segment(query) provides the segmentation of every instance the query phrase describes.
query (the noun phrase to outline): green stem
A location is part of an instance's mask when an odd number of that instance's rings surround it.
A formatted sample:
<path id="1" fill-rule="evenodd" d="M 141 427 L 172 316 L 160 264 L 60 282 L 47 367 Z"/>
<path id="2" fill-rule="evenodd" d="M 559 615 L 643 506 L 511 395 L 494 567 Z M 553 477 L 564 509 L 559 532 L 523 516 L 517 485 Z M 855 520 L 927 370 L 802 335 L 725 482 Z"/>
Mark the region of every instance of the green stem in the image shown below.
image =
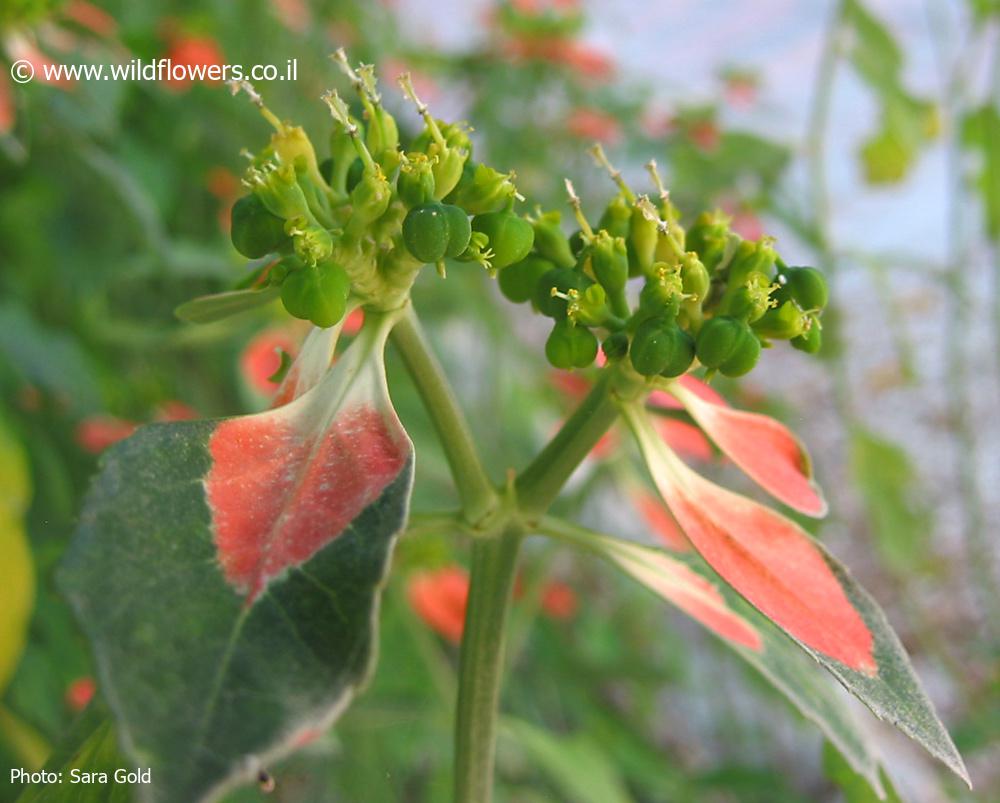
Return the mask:
<path id="1" fill-rule="evenodd" d="M 618 410 L 612 391 L 613 368 L 603 371 L 592 390 L 554 437 L 515 481 L 519 509 L 529 519 L 545 512 L 555 499 L 569 477 L 618 417 Z"/>
<path id="2" fill-rule="evenodd" d="M 469 593 L 459 669 L 459 690 L 455 729 L 455 754 L 454 803 L 488 803 L 492 798 L 494 761 L 499 697 L 508 618 L 513 585 L 523 532 L 513 526 L 497 538 L 477 539 L 473 542 Z"/>
<path id="3" fill-rule="evenodd" d="M 453 476 L 466 520 L 474 524 L 485 518 L 497 505 L 497 494 L 487 476 L 475 448 L 471 433 L 442 368 L 431 351 L 412 307 L 408 306 L 393 329 L 391 337 L 423 401 L 437 433 Z"/>

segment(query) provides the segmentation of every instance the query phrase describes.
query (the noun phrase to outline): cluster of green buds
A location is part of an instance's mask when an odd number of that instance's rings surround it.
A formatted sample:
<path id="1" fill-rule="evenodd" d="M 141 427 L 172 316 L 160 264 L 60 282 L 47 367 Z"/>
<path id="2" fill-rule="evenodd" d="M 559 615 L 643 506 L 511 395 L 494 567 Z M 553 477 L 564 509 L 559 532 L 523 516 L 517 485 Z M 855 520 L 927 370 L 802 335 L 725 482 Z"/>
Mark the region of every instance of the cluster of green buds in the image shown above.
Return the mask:
<path id="1" fill-rule="evenodd" d="M 559 211 L 538 211 L 529 219 L 534 229 L 534 247 L 528 255 L 500 272 L 498 285 L 507 298 L 517 303 L 530 302 L 536 311 L 555 320 L 545 351 L 551 365 L 565 369 L 586 367 L 596 360 L 599 340 L 608 361 L 629 360 L 632 369 L 644 376 L 678 377 L 698 365 L 729 377 L 743 376 L 756 365 L 762 349 L 776 340 L 788 340 L 795 348 L 814 354 L 821 346 L 820 315 L 829 298 L 823 274 L 811 267 L 788 267 L 776 253 L 772 237 L 746 241 L 730 229 L 730 219 L 721 212 L 703 213 L 686 230 L 652 160 L 647 166 L 655 188 L 656 201 L 632 191 L 598 145 L 591 150 L 596 161 L 610 172 L 618 190 L 594 228 L 583 215 L 580 200 L 568 179 L 566 187 L 578 230 L 568 238 L 563 232 Z"/>
<path id="2" fill-rule="evenodd" d="M 533 225 L 513 211 L 516 203 L 524 200 L 517 192 L 513 175 L 474 161 L 468 126 L 436 120 L 416 94 L 407 74 L 398 79 L 405 95 L 414 103 L 425 128 L 404 148 L 396 121 L 382 104 L 372 66 L 351 67 L 342 49 L 332 56 L 359 96 L 355 110 L 334 90 L 322 95 L 333 121 L 328 157 L 321 162 L 304 130 L 274 116 L 248 81 L 232 83 L 233 92 L 244 91 L 275 130 L 267 147 L 256 154 L 244 153 L 250 162 L 243 182 L 249 191 L 232 209 L 231 238 L 242 255 L 267 262 L 249 283 L 254 289 L 279 288 L 283 305 L 290 314 L 324 328 L 337 324 L 352 304 L 388 309 L 402 304 L 421 266 L 432 263 L 444 277 L 446 260 L 479 264 L 493 274 L 525 258 L 534 243 Z"/>

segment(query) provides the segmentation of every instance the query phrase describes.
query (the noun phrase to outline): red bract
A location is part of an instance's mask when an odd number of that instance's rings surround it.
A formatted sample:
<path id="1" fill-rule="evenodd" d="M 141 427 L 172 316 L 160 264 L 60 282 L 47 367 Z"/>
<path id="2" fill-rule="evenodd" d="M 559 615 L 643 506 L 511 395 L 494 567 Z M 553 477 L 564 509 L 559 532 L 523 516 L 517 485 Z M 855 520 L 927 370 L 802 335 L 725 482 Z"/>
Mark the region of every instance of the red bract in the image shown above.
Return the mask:
<path id="1" fill-rule="evenodd" d="M 294 356 L 296 349 L 294 341 L 286 331 L 279 329 L 271 329 L 256 335 L 243 350 L 240 357 L 240 372 L 252 389 L 265 396 L 270 396 L 277 390 L 279 383 L 270 379 L 281 366 L 280 351 Z"/>
<path id="2" fill-rule="evenodd" d="M 571 587 L 560 581 L 550 581 L 543 589 L 541 601 L 541 606 L 544 613 L 552 619 L 561 621 L 571 619 L 577 612 L 579 605 L 578 598 Z"/>
<path id="3" fill-rule="evenodd" d="M 754 651 L 761 651 L 763 644 L 760 634 L 750 623 L 729 608 L 719 591 L 707 580 L 677 560 L 628 543 L 607 539 L 608 553 L 613 560 L 640 582 L 723 638 Z"/>
<path id="4" fill-rule="evenodd" d="M 674 394 L 701 428 L 736 465 L 776 498 L 799 512 L 815 517 L 823 517 L 827 511 L 827 506 L 817 485 L 813 482 L 809 457 L 801 443 L 783 424 L 767 416 L 738 410 L 707 402 L 688 390 L 675 386 Z"/>
<path id="5" fill-rule="evenodd" d="M 9 80 L 5 70 L 0 71 L 0 135 L 7 133 L 12 129 L 15 121 L 15 108 L 13 95 Z"/>
<path id="6" fill-rule="evenodd" d="M 613 116 L 597 109 L 585 107 L 579 107 L 571 111 L 566 121 L 566 128 L 573 135 L 584 140 L 594 140 L 611 145 L 616 143 L 621 139 L 622 133 L 621 127 L 617 119 Z"/>
<path id="7" fill-rule="evenodd" d="M 225 60 L 217 42 L 213 38 L 206 36 L 196 36 L 180 34 L 173 37 L 170 42 L 166 56 L 171 61 L 173 66 L 181 65 L 189 67 L 202 67 L 221 66 Z M 193 82 L 189 77 L 177 78 L 171 75 L 164 83 L 169 88 L 176 91 L 185 91 L 190 88 Z"/>
<path id="8" fill-rule="evenodd" d="M 94 415 L 86 418 L 77 425 L 75 433 L 75 440 L 84 450 L 93 454 L 98 454 L 115 443 L 132 435 L 138 425 L 134 422 L 107 415 Z"/>
<path id="9" fill-rule="evenodd" d="M 219 559 L 228 581 L 251 602 L 270 580 L 290 566 L 299 565 L 340 534 L 348 524 L 377 499 L 387 485 L 401 472 L 409 451 L 399 424 L 388 420 L 374 407 L 359 405 L 341 410 L 319 439 L 308 429 L 302 430 L 287 407 L 271 413 L 222 421 L 213 433 L 208 446 L 214 463 L 204 482 L 211 510 Z"/>
<path id="10" fill-rule="evenodd" d="M 723 406 L 728 406 L 726 399 L 707 383 L 689 374 L 685 374 L 675 381 L 678 385 L 706 401 Z M 654 390 L 649 394 L 647 401 L 650 406 L 666 409 L 683 409 L 683 405 L 668 392 L 661 390 Z"/>
<path id="11" fill-rule="evenodd" d="M 193 420 L 199 418 L 200 414 L 191 406 L 177 400 L 167 400 L 159 405 L 155 417 L 157 421 L 174 421 Z"/>
<path id="12" fill-rule="evenodd" d="M 89 676 L 82 676 L 72 681 L 67 688 L 65 694 L 65 701 L 67 706 L 74 712 L 82 711 L 90 702 L 93 697 L 96 690 L 96 685 L 94 679 Z"/>
<path id="13" fill-rule="evenodd" d="M 411 576 L 408 582 L 407 595 L 413 609 L 420 618 L 437 633 L 457 645 L 461 640 L 463 632 L 469 585 L 468 573 L 462 568 L 457 566 L 449 566 L 441 569 L 417 572 Z"/>
<path id="14" fill-rule="evenodd" d="M 633 501 L 648 525 L 664 544 L 667 548 L 680 552 L 690 551 L 692 547 L 672 516 L 658 496 L 645 490 L 641 490 L 633 494 Z"/>
<path id="15" fill-rule="evenodd" d="M 347 314 L 342 326 L 343 334 L 351 336 L 356 335 L 360 330 L 364 322 L 365 317 L 363 309 L 359 307 Z"/>
<path id="16" fill-rule="evenodd" d="M 681 455 L 703 462 L 709 462 L 713 457 L 713 451 L 708 440 L 699 428 L 686 422 L 671 418 L 658 417 L 655 422 L 656 428 L 663 439 L 671 449 Z"/>
<path id="17" fill-rule="evenodd" d="M 718 486 L 696 474 L 662 444 L 642 412 L 634 412 L 628 417 L 658 490 L 692 545 L 716 572 L 765 615 L 806 646 L 863 674 L 874 675 L 876 671 L 872 634 L 826 562 L 820 550 L 800 527 L 776 512 Z"/>

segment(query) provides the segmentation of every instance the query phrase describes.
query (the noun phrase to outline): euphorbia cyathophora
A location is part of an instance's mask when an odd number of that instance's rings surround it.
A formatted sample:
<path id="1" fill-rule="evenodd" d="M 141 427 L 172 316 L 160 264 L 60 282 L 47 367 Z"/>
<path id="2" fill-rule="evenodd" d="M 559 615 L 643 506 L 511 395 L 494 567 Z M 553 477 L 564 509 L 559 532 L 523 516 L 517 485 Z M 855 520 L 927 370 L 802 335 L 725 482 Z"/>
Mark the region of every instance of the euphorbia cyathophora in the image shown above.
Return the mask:
<path id="1" fill-rule="evenodd" d="M 558 210 L 522 214 L 513 174 L 474 160 L 468 127 L 435 119 L 404 75 L 399 86 L 416 107 L 424 128 L 407 143 L 382 103 L 371 66 L 352 67 L 340 51 L 334 58 L 358 95 L 354 109 L 335 90 L 323 95 L 333 124 L 323 159 L 303 129 L 278 118 L 249 84 L 240 84 L 274 130 L 267 145 L 247 158 L 246 195 L 232 209 L 232 242 L 252 262 L 247 277 L 228 292 L 191 301 L 177 311 L 186 321 L 206 321 L 279 300 L 288 314 L 314 324 L 265 413 L 220 420 L 153 424 L 106 452 L 60 577 L 94 646 L 99 682 L 128 760 L 152 768 L 153 785 L 137 789 L 140 799 L 168 803 L 211 799 L 235 782 L 253 782 L 263 762 L 274 761 L 335 720 L 370 672 L 381 588 L 396 537 L 406 526 L 413 465 L 412 445 L 390 404 L 383 361 L 389 339 L 420 392 L 451 468 L 462 509 L 435 517 L 441 526 L 473 537 L 470 579 L 462 633 L 454 798 L 463 803 L 489 801 L 503 633 L 521 539 L 542 534 L 598 555 L 701 622 L 774 683 L 879 790 L 879 766 L 863 735 L 795 643 L 879 715 L 890 719 L 963 777 L 966 770 L 878 607 L 839 563 L 789 518 L 696 475 L 673 451 L 653 417 L 670 414 L 696 441 L 702 463 L 713 454 L 709 442 L 780 502 L 810 517 L 826 513 L 803 446 L 776 420 L 731 409 L 696 376 L 743 376 L 776 340 L 814 353 L 828 290 L 818 270 L 786 266 L 769 237 L 743 241 L 719 211 L 688 217 L 672 203 L 652 162 L 653 197 L 634 193 L 597 147 L 594 158 L 610 172 L 618 190 L 594 225 L 567 180 L 576 233 L 564 232 Z M 544 353 L 556 368 L 584 371 L 592 390 L 534 461 L 500 486 L 488 480 L 448 383 L 421 334 L 410 300 L 410 287 L 426 264 L 498 277 L 502 294 L 554 320 Z M 631 480 L 623 495 L 643 494 L 645 511 L 680 529 L 671 542 L 686 549 L 673 554 L 592 532 L 546 513 L 572 472 L 620 417 L 632 431 L 663 507 Z M 363 309 L 365 322 L 346 351 L 333 359 L 344 316 Z"/>

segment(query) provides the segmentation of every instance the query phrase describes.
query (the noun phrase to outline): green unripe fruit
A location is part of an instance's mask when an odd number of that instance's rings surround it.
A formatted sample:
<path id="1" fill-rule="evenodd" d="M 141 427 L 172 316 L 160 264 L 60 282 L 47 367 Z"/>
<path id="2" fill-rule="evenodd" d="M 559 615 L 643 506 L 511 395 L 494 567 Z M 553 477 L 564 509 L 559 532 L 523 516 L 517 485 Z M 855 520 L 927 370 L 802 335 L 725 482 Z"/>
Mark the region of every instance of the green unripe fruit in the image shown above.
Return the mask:
<path id="1" fill-rule="evenodd" d="M 804 333 L 809 324 L 809 317 L 805 315 L 796 302 L 789 300 L 783 303 L 775 309 L 770 309 L 758 320 L 752 324 L 753 330 L 764 337 L 780 339 L 791 339 Z"/>
<path id="2" fill-rule="evenodd" d="M 418 152 L 408 155 L 400 170 L 397 180 L 397 194 L 406 206 L 413 207 L 430 202 L 434 199 L 435 185 L 431 163 L 425 154 Z"/>
<path id="3" fill-rule="evenodd" d="M 790 341 L 791 345 L 798 350 L 811 354 L 815 354 L 820 351 L 822 344 L 822 332 L 820 328 L 814 320 L 810 328 L 800 335 L 792 338 Z"/>
<path id="4" fill-rule="evenodd" d="M 554 268 L 553 264 L 547 260 L 535 255 L 529 255 L 524 259 L 506 268 L 498 274 L 498 283 L 501 291 L 506 298 L 515 303 L 523 303 L 532 299 L 542 276 Z"/>
<path id="5" fill-rule="evenodd" d="M 622 359 L 628 354 L 629 348 L 629 339 L 625 332 L 620 331 L 613 333 L 606 338 L 602 344 L 602 349 L 605 356 L 609 361 L 616 361 Z"/>
<path id="6" fill-rule="evenodd" d="M 809 267 L 788 267 L 781 272 L 786 280 L 785 284 L 792 296 L 804 310 L 820 310 L 826 307 L 829 299 L 828 287 L 825 277 L 819 270 Z"/>
<path id="7" fill-rule="evenodd" d="M 556 323 L 545 344 L 545 351 L 547 359 L 554 367 L 566 370 L 573 368 L 583 368 L 591 365 L 596 357 L 598 344 L 596 337 L 585 327 L 572 325 L 568 320 L 561 320 Z"/>
<path id="8" fill-rule="evenodd" d="M 559 319 L 565 318 L 567 314 L 567 300 L 552 295 L 553 288 L 566 295 L 571 288 L 582 291 L 594 283 L 585 275 L 576 269 L 555 268 L 542 275 L 536 286 L 534 294 L 534 305 L 539 312 L 548 317 Z"/>
<path id="9" fill-rule="evenodd" d="M 239 199 L 233 206 L 231 212 L 231 237 L 233 245 L 240 254 L 251 259 L 256 259 L 272 252 L 288 242 L 289 238 L 284 229 L 284 220 L 268 211 L 261 200 L 254 193 Z"/>
<path id="10" fill-rule="evenodd" d="M 455 258 L 464 252 L 469 244 L 472 230 L 470 220 L 464 209 L 458 206 L 447 204 L 440 205 L 448 225 L 448 243 L 444 253 L 445 258 Z"/>
<path id="11" fill-rule="evenodd" d="M 738 377 L 746 374 L 755 366 L 759 358 L 761 350 L 760 342 L 748 327 L 744 328 L 732 353 L 719 367 L 719 372 L 728 377 Z"/>
<path id="12" fill-rule="evenodd" d="M 402 236 L 407 249 L 418 260 L 425 263 L 435 263 L 443 258 L 449 245 L 450 235 L 450 223 L 449 216 L 442 205 L 437 203 L 429 203 L 412 208 L 407 214 L 402 225 Z"/>
<path id="13" fill-rule="evenodd" d="M 657 316 L 643 321 L 637 329 L 629 352 L 632 365 L 639 374 L 646 376 L 662 375 L 675 376 L 685 372 L 694 360 L 694 343 L 690 336 L 678 327 L 674 321 L 667 316 Z"/>
<path id="14" fill-rule="evenodd" d="M 494 253 L 491 263 L 494 269 L 500 270 L 523 259 L 531 250 L 534 240 L 534 230 L 529 222 L 515 214 L 505 211 L 477 215 L 472 222 L 472 229 L 487 235 L 490 247 Z"/>
<path id="15" fill-rule="evenodd" d="M 281 285 L 281 300 L 287 311 L 294 317 L 310 321 L 318 327 L 325 328 L 333 326 L 343 318 L 350 289 L 350 280 L 343 267 L 332 262 L 326 262 L 316 266 L 299 265 L 292 269 Z"/>
<path id="16" fill-rule="evenodd" d="M 680 274 L 682 281 L 682 288 L 684 293 L 694 297 L 693 301 L 700 303 L 706 298 L 710 285 L 710 278 L 707 270 L 704 265 L 694 252 L 687 252 L 681 258 L 681 269 Z"/>
<path id="17" fill-rule="evenodd" d="M 697 359 L 709 369 L 715 369 L 732 356 L 746 329 L 746 324 L 734 318 L 726 316 L 717 316 L 710 319 L 703 324 L 698 334 L 696 352 Z"/>

